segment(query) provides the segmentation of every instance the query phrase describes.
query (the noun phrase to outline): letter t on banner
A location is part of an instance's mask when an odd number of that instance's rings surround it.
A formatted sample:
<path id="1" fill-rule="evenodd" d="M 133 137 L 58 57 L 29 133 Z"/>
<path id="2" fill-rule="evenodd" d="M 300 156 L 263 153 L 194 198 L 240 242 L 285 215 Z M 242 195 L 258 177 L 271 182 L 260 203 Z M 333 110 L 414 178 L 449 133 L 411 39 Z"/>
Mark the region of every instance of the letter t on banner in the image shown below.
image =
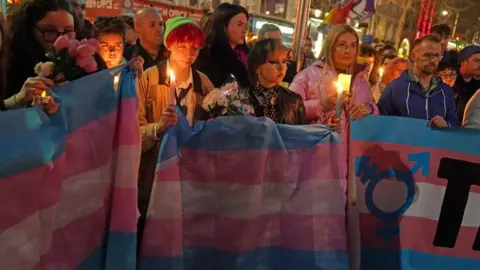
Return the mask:
<path id="1" fill-rule="evenodd" d="M 470 186 L 475 185 L 480 186 L 480 164 L 447 158 L 442 158 L 439 165 L 438 176 L 447 180 L 448 182 L 442 206 L 435 236 L 433 243 L 436 246 L 454 248 L 461 227 L 464 215 L 470 192 Z M 480 250 L 480 228 L 473 242 L 473 250 Z"/>

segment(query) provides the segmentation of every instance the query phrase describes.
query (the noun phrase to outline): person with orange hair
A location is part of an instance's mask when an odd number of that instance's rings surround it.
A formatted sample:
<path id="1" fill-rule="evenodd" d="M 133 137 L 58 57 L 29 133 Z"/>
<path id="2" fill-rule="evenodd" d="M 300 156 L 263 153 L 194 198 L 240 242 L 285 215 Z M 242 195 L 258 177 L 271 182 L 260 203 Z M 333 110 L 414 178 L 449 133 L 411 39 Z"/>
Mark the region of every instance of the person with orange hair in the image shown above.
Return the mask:
<path id="1" fill-rule="evenodd" d="M 138 82 L 137 93 L 139 103 L 138 118 L 142 139 L 142 154 L 139 175 L 139 210 L 142 216 L 139 222 L 139 232 L 142 232 L 142 225 L 148 206 L 161 139 L 168 127 L 175 125 L 177 121 L 176 105 L 180 108 L 191 126 L 198 120 L 207 120 L 210 116 L 201 106 L 205 96 L 213 89 L 213 85 L 207 76 L 191 67 L 205 42 L 205 34 L 198 24 L 192 19 L 184 17 L 170 18 L 166 23 L 166 28 L 164 38 L 164 44 L 170 52 L 169 58 L 146 70 Z"/>
<path id="2" fill-rule="evenodd" d="M 392 81 L 398 79 L 404 71 L 409 69 L 412 67 L 411 66 L 408 60 L 403 58 L 395 58 L 389 62 L 385 68 L 385 72 L 380 82 L 377 83 L 373 90 L 374 97 L 376 102 L 378 102 L 382 92 L 386 85 L 387 85 Z"/>

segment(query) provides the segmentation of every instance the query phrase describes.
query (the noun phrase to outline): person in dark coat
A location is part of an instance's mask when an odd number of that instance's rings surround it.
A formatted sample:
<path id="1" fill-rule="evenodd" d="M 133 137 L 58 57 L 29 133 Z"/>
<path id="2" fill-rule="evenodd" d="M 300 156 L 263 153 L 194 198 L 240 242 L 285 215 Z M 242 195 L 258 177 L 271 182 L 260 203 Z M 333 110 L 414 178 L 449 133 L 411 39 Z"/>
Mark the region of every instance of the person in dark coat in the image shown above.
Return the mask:
<path id="1" fill-rule="evenodd" d="M 468 102 L 480 87 L 480 80 L 474 78 L 480 76 L 480 46 L 466 46 L 458 55 L 458 62 L 460 65 L 459 73 L 455 82 L 454 88 L 456 95 L 456 102 L 458 114 L 459 119 L 463 119 L 464 114 L 466 105 Z"/>
<path id="2" fill-rule="evenodd" d="M 257 42 L 254 46 L 248 58 L 248 65 L 249 75 L 254 85 L 247 89 L 247 93 L 250 103 L 253 107 L 255 116 L 260 117 L 268 117 L 278 124 L 283 124 L 298 125 L 307 124 L 305 107 L 300 95 L 285 88 L 279 85 L 282 81 L 285 75 L 287 69 L 288 55 L 288 51 L 279 39 L 264 39 Z"/>
<path id="3" fill-rule="evenodd" d="M 206 46 L 201 50 L 198 58 L 194 65 L 196 69 L 204 73 L 211 80 L 215 87 L 220 87 L 226 83 L 232 81 L 232 74 L 241 87 L 248 87 L 250 84 L 247 71 L 247 65 L 248 49 L 245 41 L 248 25 L 249 15 L 247 10 L 241 6 L 228 3 L 222 3 L 213 12 L 211 18 L 211 23 L 206 26 Z"/>
<path id="4" fill-rule="evenodd" d="M 135 46 L 126 47 L 123 55 L 126 60 L 130 60 L 134 56 L 141 56 L 144 60 L 144 64 L 143 66 L 144 70 L 154 66 L 168 58 L 169 54 L 163 43 L 164 23 L 160 14 L 154 7 L 144 7 L 135 14 L 134 22 L 135 30 L 138 36 L 137 42 Z"/>

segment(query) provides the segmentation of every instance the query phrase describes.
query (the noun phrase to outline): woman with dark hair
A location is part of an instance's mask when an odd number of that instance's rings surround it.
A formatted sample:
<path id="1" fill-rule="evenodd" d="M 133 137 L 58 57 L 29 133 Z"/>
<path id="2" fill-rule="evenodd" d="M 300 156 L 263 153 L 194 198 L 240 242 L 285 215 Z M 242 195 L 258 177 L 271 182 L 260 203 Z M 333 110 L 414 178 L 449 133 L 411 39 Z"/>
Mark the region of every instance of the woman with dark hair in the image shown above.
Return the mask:
<path id="1" fill-rule="evenodd" d="M 5 80 L 5 93 L 7 97 L 12 97 L 14 102 L 13 107 L 29 106 L 35 97 L 39 95 L 45 90 L 54 85 L 53 81 L 42 77 L 36 76 L 34 69 L 37 63 L 49 61 L 45 54 L 54 50 L 53 44 L 58 37 L 63 35 L 71 39 L 76 38 L 74 15 L 71 4 L 68 0 L 25 0 L 11 12 L 11 21 L 6 43 Z M 96 59 L 99 65 L 99 70 L 106 67 L 97 54 Z"/>
<path id="2" fill-rule="evenodd" d="M 265 39 L 257 42 L 252 49 L 248 59 L 248 71 L 250 79 L 255 85 L 251 86 L 247 91 L 247 95 L 257 117 L 261 117 L 265 116 L 271 118 L 276 124 L 285 124 L 296 125 L 307 124 L 305 108 L 302 99 L 300 95 L 282 87 L 279 85 L 282 81 L 285 75 L 287 69 L 288 55 L 288 49 L 284 47 L 281 40 L 275 39 Z"/>
<path id="3" fill-rule="evenodd" d="M 207 25 L 205 30 L 206 34 L 206 42 L 205 46 L 201 51 L 197 60 L 194 64 L 195 68 L 207 75 L 215 87 L 220 87 L 231 79 L 231 75 L 233 75 L 241 87 L 248 87 L 250 83 L 248 76 L 246 67 L 247 63 L 248 49 L 245 40 L 248 25 L 249 15 L 246 9 L 238 5 L 227 3 L 223 3 L 214 10 L 211 16 L 210 21 Z"/>

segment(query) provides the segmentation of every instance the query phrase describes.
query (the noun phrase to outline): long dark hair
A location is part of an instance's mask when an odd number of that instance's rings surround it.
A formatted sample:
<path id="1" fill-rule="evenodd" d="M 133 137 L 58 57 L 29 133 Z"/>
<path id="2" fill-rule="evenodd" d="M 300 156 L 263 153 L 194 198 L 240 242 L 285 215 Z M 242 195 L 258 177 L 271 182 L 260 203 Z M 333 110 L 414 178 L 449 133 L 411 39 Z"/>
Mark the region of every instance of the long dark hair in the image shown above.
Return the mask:
<path id="1" fill-rule="evenodd" d="M 70 13 L 75 18 L 72 6 L 68 0 L 25 0 L 19 6 L 13 7 L 15 8 L 11 14 L 11 18 L 10 27 L 6 43 L 6 50 L 7 54 L 6 65 L 6 86 L 5 93 L 10 96 L 18 92 L 26 79 L 33 74 L 33 70 L 36 64 L 44 59 L 46 53 L 34 35 L 33 31 L 35 24 L 39 21 L 49 12 L 53 11 L 64 10 Z"/>
<path id="2" fill-rule="evenodd" d="M 250 80 L 252 84 L 256 84 L 258 80 L 256 71 L 258 67 L 266 63 L 269 55 L 273 53 L 277 50 L 283 50 L 287 51 L 287 48 L 283 45 L 282 40 L 269 38 L 270 39 L 264 39 L 257 42 L 255 44 L 251 49 L 248 58 L 248 73 Z"/>
<path id="3" fill-rule="evenodd" d="M 210 50 L 211 45 L 215 43 L 224 46 L 229 44 L 228 38 L 226 34 L 226 28 L 231 18 L 241 13 L 246 15 L 248 20 L 249 16 L 248 11 L 243 7 L 239 5 L 227 3 L 222 3 L 215 9 L 210 18 L 210 23 L 207 24 L 205 29 L 206 35 L 206 47 Z"/>

